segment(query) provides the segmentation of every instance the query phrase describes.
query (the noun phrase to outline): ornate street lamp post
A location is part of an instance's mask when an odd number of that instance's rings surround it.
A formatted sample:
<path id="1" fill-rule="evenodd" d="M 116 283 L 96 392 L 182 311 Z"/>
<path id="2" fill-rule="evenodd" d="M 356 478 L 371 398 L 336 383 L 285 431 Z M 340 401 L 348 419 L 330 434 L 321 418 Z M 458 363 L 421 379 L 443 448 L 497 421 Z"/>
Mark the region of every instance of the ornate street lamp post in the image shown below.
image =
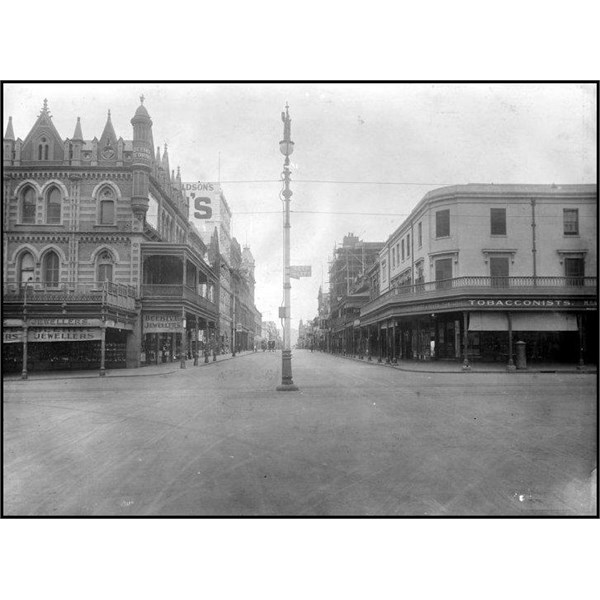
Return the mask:
<path id="1" fill-rule="evenodd" d="M 293 153 L 294 144 L 291 140 L 291 119 L 289 115 L 289 107 L 286 102 L 286 110 L 281 115 L 284 126 L 284 132 L 283 139 L 280 143 L 280 151 L 285 156 L 284 167 L 282 177 L 284 184 L 284 188 L 282 192 L 284 205 L 283 240 L 283 281 L 284 297 L 283 316 L 284 322 L 282 360 L 282 384 L 276 387 L 277 391 L 296 391 L 300 388 L 293 384 L 292 373 L 290 327 L 291 322 L 290 275 L 290 199 L 293 192 L 289 189 L 290 181 L 289 156 Z"/>

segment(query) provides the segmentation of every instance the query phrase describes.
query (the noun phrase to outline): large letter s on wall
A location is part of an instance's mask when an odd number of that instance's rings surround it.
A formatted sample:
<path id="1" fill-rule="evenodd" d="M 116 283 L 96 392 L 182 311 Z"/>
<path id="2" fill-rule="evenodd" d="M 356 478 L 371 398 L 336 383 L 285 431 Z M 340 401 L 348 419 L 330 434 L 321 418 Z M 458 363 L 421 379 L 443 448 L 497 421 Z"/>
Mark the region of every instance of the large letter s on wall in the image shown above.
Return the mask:
<path id="1" fill-rule="evenodd" d="M 194 217 L 197 219 L 209 219 L 212 217 L 211 198 L 207 197 L 199 197 L 194 199 L 194 205 L 195 209 L 200 212 L 194 212 Z"/>

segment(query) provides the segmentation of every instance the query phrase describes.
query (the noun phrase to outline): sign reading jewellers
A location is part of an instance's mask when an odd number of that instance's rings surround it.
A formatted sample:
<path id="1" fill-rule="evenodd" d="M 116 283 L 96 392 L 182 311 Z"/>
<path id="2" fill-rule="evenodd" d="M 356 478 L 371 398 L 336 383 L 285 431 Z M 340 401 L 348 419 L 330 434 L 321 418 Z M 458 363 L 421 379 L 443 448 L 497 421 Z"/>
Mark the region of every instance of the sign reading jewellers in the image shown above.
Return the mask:
<path id="1" fill-rule="evenodd" d="M 89 341 L 101 339 L 101 329 L 88 329 L 82 328 L 72 329 L 62 328 L 60 329 L 29 329 L 27 338 L 29 342 L 53 342 L 76 341 Z"/>
<path id="2" fill-rule="evenodd" d="M 182 326 L 182 316 L 174 313 L 145 313 L 143 316 L 143 334 L 152 333 L 177 332 L 181 330 Z"/>

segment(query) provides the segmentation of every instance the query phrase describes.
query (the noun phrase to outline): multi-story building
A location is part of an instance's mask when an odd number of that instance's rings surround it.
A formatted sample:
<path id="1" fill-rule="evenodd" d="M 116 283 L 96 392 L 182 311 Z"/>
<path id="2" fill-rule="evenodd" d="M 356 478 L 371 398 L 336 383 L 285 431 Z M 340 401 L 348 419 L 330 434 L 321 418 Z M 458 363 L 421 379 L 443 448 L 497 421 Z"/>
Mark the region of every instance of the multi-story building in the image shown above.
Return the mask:
<path id="1" fill-rule="evenodd" d="M 597 188 L 593 185 L 488 185 L 470 184 L 442 188 L 429 192 L 386 242 L 379 255 L 377 278 L 372 280 L 372 287 L 379 286 L 379 293 L 360 309 L 359 336 L 373 354 L 388 361 L 398 359 L 503 360 L 512 367 L 517 343 L 524 343 L 527 360 L 597 361 Z"/>
<path id="2" fill-rule="evenodd" d="M 329 307 L 328 330 L 327 346 L 331 351 L 344 353 L 349 352 L 352 329 L 359 316 L 360 308 L 369 298 L 364 289 L 353 290 L 357 280 L 362 277 L 373 263 L 377 261 L 385 242 L 364 242 L 350 232 L 343 240 L 342 244 L 334 250 L 334 256 L 329 269 Z"/>
<path id="3" fill-rule="evenodd" d="M 218 265 L 208 264 L 207 247 L 188 221 L 188 202 L 182 191 L 180 173 L 170 172 L 168 150 L 154 152 L 152 121 L 142 99 L 131 121 L 134 136 L 129 140 L 117 136 L 109 113 L 101 135 L 85 141 L 79 117 L 72 138 L 63 139 L 54 125 L 46 102 L 26 139 L 15 139 L 11 118 L 3 140 L 3 367 L 8 369 L 89 368 L 133 367 L 187 357 L 198 350 L 199 339 L 207 344 L 215 337 L 218 320 Z"/>

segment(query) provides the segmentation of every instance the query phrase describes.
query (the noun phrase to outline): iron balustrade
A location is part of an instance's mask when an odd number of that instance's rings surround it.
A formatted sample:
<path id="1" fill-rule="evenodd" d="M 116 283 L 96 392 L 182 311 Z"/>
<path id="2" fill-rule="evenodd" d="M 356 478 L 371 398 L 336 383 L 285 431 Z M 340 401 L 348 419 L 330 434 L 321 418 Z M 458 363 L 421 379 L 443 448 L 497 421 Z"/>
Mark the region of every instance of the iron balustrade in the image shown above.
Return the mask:
<path id="1" fill-rule="evenodd" d="M 182 299 L 187 300 L 200 306 L 207 309 L 216 310 L 216 306 L 214 302 L 201 295 L 197 292 L 196 288 L 181 284 L 142 284 L 142 298 L 146 299 L 159 298 L 167 298 L 171 300 Z"/>
<path id="2" fill-rule="evenodd" d="M 396 299 L 410 299 L 420 297 L 441 296 L 452 290 L 466 290 L 470 289 L 474 291 L 489 290 L 497 291 L 516 290 L 538 293 L 550 290 L 570 290 L 574 293 L 580 293 L 583 287 L 586 295 L 597 294 L 597 277 L 531 276 L 499 277 L 491 276 L 464 276 L 456 278 L 424 282 L 408 285 L 398 286 L 386 291 L 378 297 L 366 304 L 363 308 L 369 311 Z"/>
<path id="3" fill-rule="evenodd" d="M 25 284 L 6 284 L 3 295 L 3 301 L 8 302 L 14 301 L 22 302 L 26 299 L 28 304 L 38 303 L 59 302 L 67 303 L 72 302 L 82 302 L 97 303 L 126 308 L 134 309 L 137 296 L 136 288 L 130 285 L 107 281 L 101 282 L 61 282 L 56 283 L 32 282 L 27 282 L 27 289 L 25 293 Z"/>

